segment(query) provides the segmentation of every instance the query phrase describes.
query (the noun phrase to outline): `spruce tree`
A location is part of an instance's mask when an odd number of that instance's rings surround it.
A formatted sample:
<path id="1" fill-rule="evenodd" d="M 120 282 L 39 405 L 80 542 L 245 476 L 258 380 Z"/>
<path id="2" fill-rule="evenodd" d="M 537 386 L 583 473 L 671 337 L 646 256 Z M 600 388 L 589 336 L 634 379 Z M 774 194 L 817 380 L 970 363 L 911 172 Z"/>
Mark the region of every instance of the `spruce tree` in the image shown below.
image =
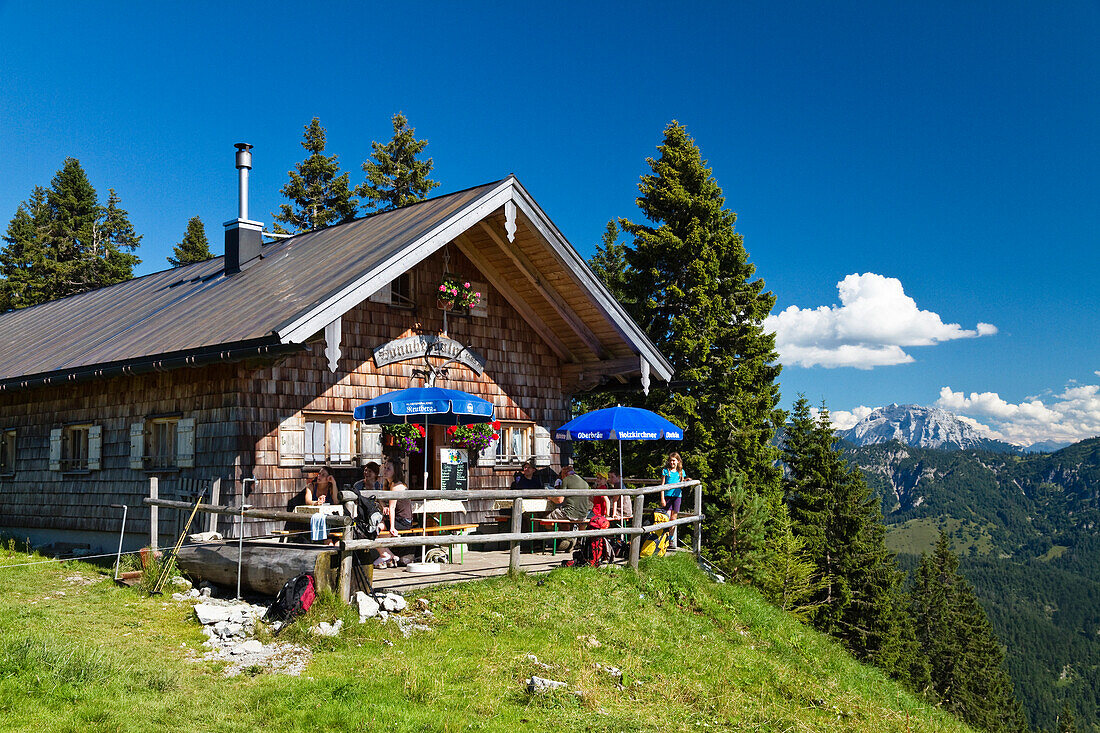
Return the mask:
<path id="1" fill-rule="evenodd" d="M 167 258 L 168 263 L 174 267 L 196 263 L 211 259 L 213 255 L 210 250 L 204 226 L 199 216 L 194 216 L 188 222 L 183 240 L 175 245 L 172 257 Z"/>
<path id="2" fill-rule="evenodd" d="M 820 580 L 811 617 L 815 627 L 838 638 L 858 658 L 869 661 L 918 690 L 926 683 L 925 665 L 918 656 L 912 624 L 899 586 L 903 577 L 886 543 L 880 504 L 859 473 L 846 463 L 824 404 L 814 419 L 807 400 L 801 396 L 795 405 L 784 436 L 783 456 L 788 469 L 784 482 L 793 533 L 805 542 L 808 554 L 816 560 Z"/>
<path id="3" fill-rule="evenodd" d="M 713 560 L 736 582 L 760 584 L 765 577 L 767 564 L 769 517 L 767 504 L 763 496 L 749 492 L 745 486 L 744 477 L 729 468 L 724 477 L 715 482 L 714 503 L 722 508 L 708 528 Z"/>
<path id="4" fill-rule="evenodd" d="M 96 193 L 78 160 L 70 157 L 66 159 L 63 167 L 53 178 L 47 196 L 49 219 L 46 247 L 47 282 L 45 287 L 46 301 L 86 291 L 95 285 L 94 262 L 98 249 L 97 231 L 101 212 Z"/>
<path id="5" fill-rule="evenodd" d="M 1003 651 L 971 587 L 958 573 L 958 559 L 950 549 L 946 532 L 941 531 L 933 554 L 922 556 L 909 597 L 919 645 L 930 666 L 931 688 L 943 707 L 974 727 L 993 732 L 1026 730 L 1026 725 L 1010 679 L 1004 668 Z"/>
<path id="6" fill-rule="evenodd" d="M 137 235 L 126 211 L 120 207 L 120 198 L 114 189 L 109 189 L 108 202 L 97 225 L 97 241 L 94 245 L 89 270 L 91 274 L 87 289 L 107 286 L 132 279 L 133 269 L 141 260 L 133 252 L 139 247 L 142 236 Z"/>
<path id="7" fill-rule="evenodd" d="M 49 219 L 46 190 L 41 187 L 36 187 L 27 201 L 20 204 L 3 237 L 6 244 L 0 251 L 0 312 L 34 305 L 49 299 L 46 292 L 47 284 L 46 244 Z"/>
<path id="8" fill-rule="evenodd" d="M 290 181 L 281 190 L 282 195 L 290 200 L 291 204 L 281 204 L 279 213 L 273 213 L 276 231 L 283 233 L 297 233 L 321 229 L 355 219 L 358 203 L 351 195 L 348 173 L 339 174 L 338 155 L 325 156 L 326 132 L 315 116 L 304 128 L 302 146 L 310 155 L 296 166 L 296 170 L 288 171 Z"/>
<path id="9" fill-rule="evenodd" d="M 680 448 L 688 475 L 706 482 L 732 468 L 744 475 L 748 491 L 766 497 L 772 516 L 781 502 L 778 452 L 771 442 L 784 414 L 778 407 L 778 366 L 773 337 L 761 326 L 776 300 L 755 275 L 740 234 L 735 231 L 736 214 L 726 208 L 722 192 L 686 129 L 675 121 L 666 126 L 658 158 L 647 158 L 652 173 L 641 176 L 637 205 L 648 223 L 618 220 L 629 240 L 621 246 L 607 237 L 595 260 L 609 288 L 675 369 L 675 387 L 655 380 L 647 397 L 637 393 L 632 403 L 658 411 L 686 429 Z M 722 509 L 715 505 L 706 511 L 711 516 Z"/>
<path id="10" fill-rule="evenodd" d="M 415 138 L 415 128 L 409 126 L 407 119 L 399 112 L 392 117 L 393 137 L 386 145 L 373 141 L 371 159 L 361 165 L 367 179 L 355 190 L 371 212 L 379 212 L 398 208 L 424 199 L 431 190 L 440 185 L 428 177 L 433 167 L 433 159 L 417 160 L 429 143 Z"/>

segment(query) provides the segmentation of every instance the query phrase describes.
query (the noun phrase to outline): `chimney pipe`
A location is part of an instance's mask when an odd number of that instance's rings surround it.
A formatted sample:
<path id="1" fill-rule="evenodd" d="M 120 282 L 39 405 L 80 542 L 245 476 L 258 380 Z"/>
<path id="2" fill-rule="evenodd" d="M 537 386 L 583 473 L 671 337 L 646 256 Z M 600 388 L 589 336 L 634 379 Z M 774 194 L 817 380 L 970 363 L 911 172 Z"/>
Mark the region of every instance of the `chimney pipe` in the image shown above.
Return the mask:
<path id="1" fill-rule="evenodd" d="M 239 192 L 238 200 L 239 210 L 238 218 L 225 223 L 225 274 L 231 275 L 241 271 L 247 264 L 261 257 L 263 223 L 248 220 L 248 185 L 249 171 L 252 166 L 252 155 L 250 151 L 253 146 L 247 143 L 237 143 L 235 161 L 238 172 Z"/>
<path id="2" fill-rule="evenodd" d="M 239 213 L 238 218 L 242 220 L 248 220 L 248 185 L 249 171 L 252 167 L 252 156 L 250 151 L 253 146 L 247 143 L 236 143 L 237 152 L 235 158 L 239 176 Z"/>

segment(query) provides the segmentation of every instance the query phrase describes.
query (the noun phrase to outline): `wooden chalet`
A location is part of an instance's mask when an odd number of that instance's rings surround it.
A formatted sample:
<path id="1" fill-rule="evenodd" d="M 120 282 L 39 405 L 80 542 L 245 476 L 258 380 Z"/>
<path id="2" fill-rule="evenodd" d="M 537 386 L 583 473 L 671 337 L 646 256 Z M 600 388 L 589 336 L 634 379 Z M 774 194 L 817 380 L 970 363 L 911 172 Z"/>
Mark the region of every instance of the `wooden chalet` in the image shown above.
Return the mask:
<path id="1" fill-rule="evenodd" d="M 260 224 L 248 220 L 245 185 L 240 217 L 226 225 L 226 255 L 30 308 L 0 314 L 0 533 L 46 542 L 65 541 L 113 548 L 121 520 L 120 503 L 130 506 L 127 532 L 135 544 L 148 537 L 150 511 L 141 504 L 156 476 L 163 497 L 189 482 L 220 479 L 221 502 L 282 509 L 304 487 L 304 476 L 323 464 L 335 466 L 341 486 L 358 478 L 361 464 L 383 457 L 379 429 L 352 421 L 354 407 L 386 391 L 422 385 L 419 369 L 451 361 L 437 386 L 466 390 L 492 401 L 502 425 L 499 442 L 471 462 L 470 488 L 507 488 L 520 462 L 532 454 L 546 466 L 561 458 L 550 432 L 569 418 L 571 394 L 610 378 L 671 378 L 671 368 L 515 177 L 263 245 Z M 484 297 L 472 310 L 447 313 L 447 337 L 435 293 L 445 272 L 475 283 Z M 430 429 L 429 457 L 446 444 L 443 428 Z M 411 488 L 423 487 L 419 457 L 409 463 Z M 482 519 L 488 506 L 470 506 L 467 521 Z"/>

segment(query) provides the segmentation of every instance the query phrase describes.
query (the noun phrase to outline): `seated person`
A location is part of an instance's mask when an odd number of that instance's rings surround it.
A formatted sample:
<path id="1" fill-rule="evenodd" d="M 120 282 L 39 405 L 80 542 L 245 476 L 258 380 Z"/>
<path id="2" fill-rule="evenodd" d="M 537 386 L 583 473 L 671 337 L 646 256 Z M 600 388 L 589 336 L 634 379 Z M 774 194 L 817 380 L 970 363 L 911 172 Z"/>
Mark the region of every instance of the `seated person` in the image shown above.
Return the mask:
<path id="1" fill-rule="evenodd" d="M 612 512 L 608 515 L 612 519 L 629 519 L 633 517 L 633 501 L 634 497 L 627 495 L 620 495 L 612 497 L 611 502 Z M 613 469 L 608 472 L 607 486 L 609 491 L 625 489 L 621 477 L 617 471 Z"/>
<path id="2" fill-rule="evenodd" d="M 591 497 L 592 506 L 591 510 L 593 514 L 599 514 L 609 518 L 612 516 L 612 503 L 607 495 Z M 602 489 L 606 490 L 608 485 L 608 473 L 597 472 L 595 477 L 596 481 L 596 489 Z"/>
<path id="3" fill-rule="evenodd" d="M 534 463 L 534 459 L 530 458 L 523 463 L 520 472 L 515 473 L 511 487 L 514 489 L 538 489 L 542 488 L 542 482 L 538 480 L 536 474 L 537 470 Z"/>
<path id="4" fill-rule="evenodd" d="M 398 536 L 399 530 L 408 530 L 414 526 L 412 505 L 412 501 L 408 499 L 398 500 L 394 499 L 387 502 L 382 512 L 387 516 L 387 528 L 392 536 Z M 391 491 L 406 491 L 409 487 L 405 484 L 402 467 L 391 459 L 387 459 L 382 469 L 382 477 Z"/>
<path id="5" fill-rule="evenodd" d="M 304 490 L 304 505 L 322 505 L 327 502 L 333 504 L 337 504 L 337 485 L 330 468 L 326 465 L 321 467 L 316 474 L 309 479 Z"/>
<path id="6" fill-rule="evenodd" d="M 557 506 L 548 513 L 546 519 L 567 519 L 579 523 L 587 519 L 591 504 L 589 497 L 585 496 L 568 496 L 561 495 L 548 497 L 549 501 Z M 586 489 L 590 488 L 586 481 L 576 473 L 573 467 L 567 464 L 561 468 L 561 487 L 565 489 Z M 559 543 L 558 549 L 566 551 L 572 547 L 574 541 L 569 538 Z"/>

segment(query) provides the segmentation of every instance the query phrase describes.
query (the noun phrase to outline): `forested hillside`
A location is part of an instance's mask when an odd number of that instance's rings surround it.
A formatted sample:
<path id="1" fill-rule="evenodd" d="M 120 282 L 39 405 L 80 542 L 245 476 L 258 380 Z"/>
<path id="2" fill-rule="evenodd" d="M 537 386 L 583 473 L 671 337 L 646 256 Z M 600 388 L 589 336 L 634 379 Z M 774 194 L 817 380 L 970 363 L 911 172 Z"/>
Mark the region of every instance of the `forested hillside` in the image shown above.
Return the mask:
<path id="1" fill-rule="evenodd" d="M 1100 730 L 1100 534 L 1100 439 L 1088 439 L 1052 454 L 1018 456 L 971 451 L 949 451 L 913 448 L 896 443 L 850 448 L 847 453 L 879 495 L 888 528 L 888 545 L 899 554 L 902 567 L 915 568 L 917 555 L 931 550 L 941 528 L 951 536 L 953 548 L 961 557 L 961 572 L 975 587 L 980 600 L 1005 648 L 1008 667 L 1032 727 L 1056 730 L 1056 717 L 1067 701 L 1076 714 L 1079 730 Z"/>

